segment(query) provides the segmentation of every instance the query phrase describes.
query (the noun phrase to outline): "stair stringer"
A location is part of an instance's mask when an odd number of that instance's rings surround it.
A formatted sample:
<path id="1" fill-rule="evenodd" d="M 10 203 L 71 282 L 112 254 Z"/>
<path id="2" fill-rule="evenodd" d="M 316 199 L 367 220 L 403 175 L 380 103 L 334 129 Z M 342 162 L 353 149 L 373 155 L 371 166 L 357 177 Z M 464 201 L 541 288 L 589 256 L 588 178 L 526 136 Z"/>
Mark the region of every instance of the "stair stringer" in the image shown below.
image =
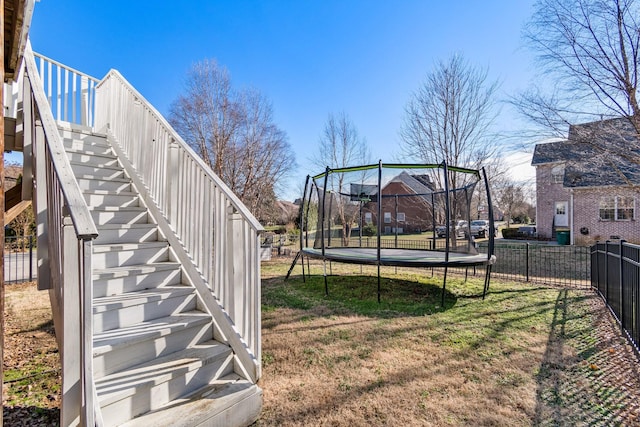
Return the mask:
<path id="1" fill-rule="evenodd" d="M 234 353 L 234 372 L 249 380 L 255 384 L 261 376 L 261 365 L 242 338 L 231 318 L 218 301 L 202 276 L 197 267 L 164 215 L 150 195 L 147 188 L 121 147 L 119 141 L 108 128 L 99 132 L 106 134 L 114 152 L 127 174 L 138 191 L 141 198 L 149 213 L 168 243 L 172 253 L 181 265 L 187 282 L 195 288 L 204 309 L 212 318 L 214 326 L 214 339 L 229 345 Z"/>

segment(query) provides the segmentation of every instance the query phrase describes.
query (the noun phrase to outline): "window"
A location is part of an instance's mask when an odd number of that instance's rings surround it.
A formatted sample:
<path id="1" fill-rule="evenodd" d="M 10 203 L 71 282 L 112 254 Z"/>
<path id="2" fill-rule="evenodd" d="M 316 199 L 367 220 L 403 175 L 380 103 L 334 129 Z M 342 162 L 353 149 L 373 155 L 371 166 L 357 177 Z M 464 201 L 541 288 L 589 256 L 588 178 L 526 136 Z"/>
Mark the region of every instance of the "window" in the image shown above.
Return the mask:
<path id="1" fill-rule="evenodd" d="M 600 202 L 599 207 L 599 215 L 601 220 L 606 221 L 622 221 L 635 219 L 635 197 L 628 197 L 618 196 L 614 197 L 608 196 L 610 197 L 603 197 Z"/>
<path id="2" fill-rule="evenodd" d="M 389 226 L 385 226 L 384 229 L 384 233 L 386 234 L 390 234 L 391 232 L 391 227 Z"/>
<path id="3" fill-rule="evenodd" d="M 566 207 L 567 207 L 566 203 L 565 203 L 560 202 L 556 203 L 556 215 L 565 215 L 566 213 Z"/>
<path id="4" fill-rule="evenodd" d="M 384 215 L 384 223 L 391 223 L 391 213 L 389 212 L 385 212 Z"/>
<path id="5" fill-rule="evenodd" d="M 372 223 L 372 213 L 370 212 L 366 212 L 365 215 L 365 223 L 370 224 Z"/>
<path id="6" fill-rule="evenodd" d="M 397 222 L 404 222 L 405 220 L 405 213 L 401 212 L 403 213 L 398 213 L 397 216 Z"/>
<path id="7" fill-rule="evenodd" d="M 558 184 L 562 184 L 564 181 L 564 165 L 559 165 L 554 167 L 553 166 L 551 173 L 551 179 L 552 183 Z"/>
<path id="8" fill-rule="evenodd" d="M 599 215 L 601 220 L 605 220 L 607 221 L 611 220 L 615 220 L 615 197 L 608 197 L 601 199 L 599 207 Z"/>
<path id="9" fill-rule="evenodd" d="M 618 197 L 617 200 L 617 207 L 616 205 L 617 211 L 617 220 L 630 220 L 634 219 L 635 201 L 634 197 Z"/>

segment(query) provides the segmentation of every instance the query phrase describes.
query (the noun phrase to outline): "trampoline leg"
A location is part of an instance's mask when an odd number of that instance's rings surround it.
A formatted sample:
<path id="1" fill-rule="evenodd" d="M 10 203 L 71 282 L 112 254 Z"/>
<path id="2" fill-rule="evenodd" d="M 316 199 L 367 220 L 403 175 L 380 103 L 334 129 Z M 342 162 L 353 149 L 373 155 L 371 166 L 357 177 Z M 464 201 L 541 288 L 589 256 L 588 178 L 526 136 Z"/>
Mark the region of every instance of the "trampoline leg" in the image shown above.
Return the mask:
<path id="1" fill-rule="evenodd" d="M 325 291 L 325 295 L 328 296 L 328 286 L 327 275 L 326 260 L 323 261 L 324 269 L 324 277 Z"/>
<path id="2" fill-rule="evenodd" d="M 285 280 L 286 282 L 289 278 L 292 271 L 301 255 L 301 252 L 298 252 L 295 257 L 291 265 L 285 278 Z M 302 262 L 303 276 L 303 281 L 304 279 L 304 261 Z"/>
<path id="3" fill-rule="evenodd" d="M 305 260 L 303 255 L 301 255 L 301 261 L 302 273 L 303 283 L 306 283 L 305 270 Z"/>
<path id="4" fill-rule="evenodd" d="M 464 282 L 466 283 L 468 279 L 468 267 L 466 267 L 465 270 L 465 278 Z"/>
<path id="5" fill-rule="evenodd" d="M 381 283 L 380 270 L 380 266 L 379 264 L 377 268 L 378 270 L 378 275 L 377 280 L 378 282 L 377 295 L 378 302 L 380 305 L 381 301 Z"/>
<path id="6" fill-rule="evenodd" d="M 445 266 L 444 271 L 443 286 L 442 288 L 441 305 L 444 310 L 445 302 L 445 298 L 446 282 L 447 278 L 448 266 Z"/>
<path id="7" fill-rule="evenodd" d="M 484 301 L 487 291 L 488 293 L 490 281 L 491 265 L 487 265 L 485 274 L 485 278 L 483 294 L 483 299 Z"/>

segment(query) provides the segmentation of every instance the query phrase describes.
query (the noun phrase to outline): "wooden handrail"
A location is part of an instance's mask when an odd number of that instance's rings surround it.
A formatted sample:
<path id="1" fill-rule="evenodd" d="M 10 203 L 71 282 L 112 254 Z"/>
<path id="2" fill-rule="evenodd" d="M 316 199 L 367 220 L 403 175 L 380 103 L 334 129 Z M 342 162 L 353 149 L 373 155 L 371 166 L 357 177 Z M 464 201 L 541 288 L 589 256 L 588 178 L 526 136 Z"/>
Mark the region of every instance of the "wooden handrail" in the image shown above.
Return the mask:
<path id="1" fill-rule="evenodd" d="M 60 349 L 62 366 L 62 387 L 61 424 L 94 426 L 96 420 L 100 419 L 99 407 L 94 404 L 95 390 L 93 376 L 92 249 L 93 240 L 99 235 L 96 227 L 67 157 L 60 134 L 39 76 L 31 47 L 28 42 L 24 57 L 24 74 L 23 106 L 25 145 L 30 151 L 28 158 L 33 159 L 36 188 L 36 214 L 38 225 L 38 289 L 49 289 L 56 333 Z"/>
<path id="2" fill-rule="evenodd" d="M 38 73 L 42 81 L 45 96 L 51 107 L 52 114 L 56 120 L 68 122 L 90 127 L 94 124 L 95 110 L 95 88 L 100 80 L 40 54 L 34 52 L 33 56 L 39 60 Z"/>
<path id="3" fill-rule="evenodd" d="M 171 133 L 171 136 L 200 168 L 204 174 L 215 183 L 232 203 L 234 207 L 249 224 L 258 232 L 263 232 L 264 228 L 254 216 L 235 194 L 211 169 L 193 150 L 173 128 L 161 114 L 115 69 L 111 69 L 107 76 L 98 83 L 96 90 L 100 89 L 105 82 L 110 78 L 117 78 L 133 95 L 142 104 L 151 112 L 161 125 Z"/>
<path id="4" fill-rule="evenodd" d="M 96 128 L 108 134 L 113 147 L 159 227 L 168 240 L 190 281 L 196 289 L 205 307 L 212 315 L 221 333 L 234 350 L 238 364 L 249 378 L 255 381 L 260 377 L 261 364 L 259 235 L 264 229 L 241 201 L 186 143 L 155 108 L 115 70 L 111 70 L 96 88 Z"/>
<path id="5" fill-rule="evenodd" d="M 99 235 L 87 205 L 74 175 L 63 145 L 56 123 L 45 95 L 44 88 L 40 80 L 30 43 L 28 43 L 24 57 L 26 69 L 32 88 L 33 97 L 40 116 L 52 162 L 59 178 L 61 189 L 65 197 L 69 213 L 72 219 L 75 230 L 78 237 L 85 240 L 94 239 Z"/>

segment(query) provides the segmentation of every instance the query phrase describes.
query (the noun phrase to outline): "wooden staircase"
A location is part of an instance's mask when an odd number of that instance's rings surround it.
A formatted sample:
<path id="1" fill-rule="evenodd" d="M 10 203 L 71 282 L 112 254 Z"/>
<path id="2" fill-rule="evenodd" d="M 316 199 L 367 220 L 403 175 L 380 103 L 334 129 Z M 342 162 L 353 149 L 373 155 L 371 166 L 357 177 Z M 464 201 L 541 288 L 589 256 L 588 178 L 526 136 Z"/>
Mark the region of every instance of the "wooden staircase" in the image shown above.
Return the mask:
<path id="1" fill-rule="evenodd" d="M 65 150 L 99 233 L 93 245 L 92 265 L 93 293 L 93 374 L 101 416 L 105 426 L 125 425 L 184 426 L 204 425 L 225 426 L 247 426 L 257 419 L 260 411 L 262 391 L 257 385 L 242 375 L 231 347 L 221 339 L 211 315 L 202 309 L 203 305 L 167 240 L 162 234 L 131 180 L 116 156 L 106 136 L 92 133 L 85 128 L 66 126 L 60 128 Z"/>

